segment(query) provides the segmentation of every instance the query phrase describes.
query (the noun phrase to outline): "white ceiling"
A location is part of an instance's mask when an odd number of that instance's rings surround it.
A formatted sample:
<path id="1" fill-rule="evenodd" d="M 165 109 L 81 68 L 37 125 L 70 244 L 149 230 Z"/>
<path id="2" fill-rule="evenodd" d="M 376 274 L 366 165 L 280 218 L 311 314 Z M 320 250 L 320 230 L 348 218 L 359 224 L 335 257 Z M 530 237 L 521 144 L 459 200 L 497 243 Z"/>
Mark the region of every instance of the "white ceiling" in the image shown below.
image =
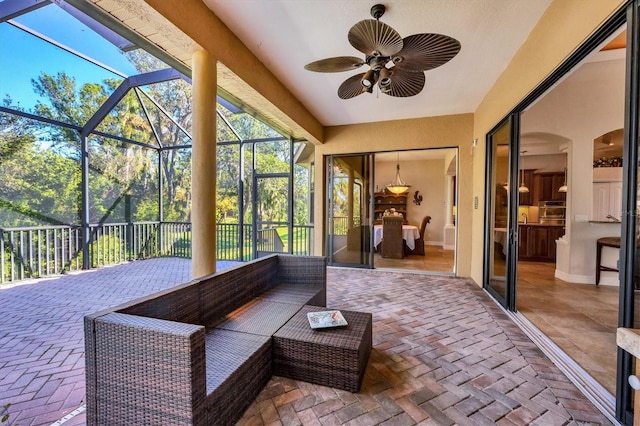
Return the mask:
<path id="1" fill-rule="evenodd" d="M 316 60 L 337 56 L 365 57 L 348 43 L 347 36 L 349 29 L 358 21 L 372 19 L 369 10 L 377 1 L 370 0 L 203 0 L 207 5 L 308 109 L 325 126 L 474 112 L 487 92 L 504 69 L 552 0 L 389 0 L 382 2 L 388 9 L 380 20 L 395 29 L 403 37 L 418 33 L 440 33 L 457 39 L 462 47 L 459 54 L 443 66 L 426 72 L 426 85 L 420 94 L 408 98 L 394 98 L 381 93 L 363 94 L 348 100 L 341 100 L 337 95 L 337 89 L 344 80 L 365 70 L 326 74 L 306 71 L 304 65 Z"/>

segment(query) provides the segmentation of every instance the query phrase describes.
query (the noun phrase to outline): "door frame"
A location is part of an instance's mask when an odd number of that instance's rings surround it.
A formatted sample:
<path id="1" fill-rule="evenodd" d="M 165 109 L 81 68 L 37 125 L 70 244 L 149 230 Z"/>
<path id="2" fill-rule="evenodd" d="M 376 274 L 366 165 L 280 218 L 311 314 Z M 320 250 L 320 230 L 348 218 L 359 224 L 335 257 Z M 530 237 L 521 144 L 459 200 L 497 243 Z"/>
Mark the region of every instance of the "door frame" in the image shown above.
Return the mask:
<path id="1" fill-rule="evenodd" d="M 255 259 L 273 253 L 281 253 L 276 251 L 258 251 L 258 234 L 260 225 L 272 225 L 279 226 L 286 225 L 288 230 L 288 235 L 292 236 L 293 218 L 292 211 L 293 198 L 292 181 L 291 173 L 255 173 L 253 176 L 253 185 L 252 202 L 253 206 L 252 213 L 253 230 L 252 235 L 253 257 Z M 257 209 L 259 198 L 258 181 L 268 179 L 287 179 L 287 214 L 286 221 L 263 221 L 259 218 Z M 289 240 L 287 250 L 282 253 L 292 253 L 292 237 Z"/>

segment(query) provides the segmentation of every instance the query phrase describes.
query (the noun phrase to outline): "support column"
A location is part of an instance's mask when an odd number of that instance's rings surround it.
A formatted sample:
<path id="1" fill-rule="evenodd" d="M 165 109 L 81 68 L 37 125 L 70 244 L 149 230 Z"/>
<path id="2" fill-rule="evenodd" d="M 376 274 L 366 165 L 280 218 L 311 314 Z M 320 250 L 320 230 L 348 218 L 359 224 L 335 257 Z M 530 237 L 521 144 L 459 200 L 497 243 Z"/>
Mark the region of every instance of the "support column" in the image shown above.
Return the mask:
<path id="1" fill-rule="evenodd" d="M 192 212 L 191 216 L 192 230 L 192 278 L 198 278 L 216 271 L 216 118 L 217 72 L 215 59 L 205 50 L 195 51 L 192 58 L 192 91 L 193 95 L 192 154 Z"/>
<path id="2" fill-rule="evenodd" d="M 448 250 L 455 250 L 456 244 L 456 237 L 455 226 L 453 222 L 453 213 L 454 191 L 454 176 L 450 175 L 446 175 L 446 189 L 445 212 L 445 223 L 444 230 L 443 249 Z"/>

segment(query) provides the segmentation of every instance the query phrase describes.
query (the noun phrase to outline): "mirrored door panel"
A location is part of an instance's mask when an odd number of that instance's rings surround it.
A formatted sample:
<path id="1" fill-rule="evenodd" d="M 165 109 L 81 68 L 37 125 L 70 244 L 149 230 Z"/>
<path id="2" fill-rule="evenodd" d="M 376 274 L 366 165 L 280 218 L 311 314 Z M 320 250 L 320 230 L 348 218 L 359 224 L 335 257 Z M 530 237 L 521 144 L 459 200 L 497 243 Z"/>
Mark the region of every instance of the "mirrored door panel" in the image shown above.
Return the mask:
<path id="1" fill-rule="evenodd" d="M 327 197 L 326 238 L 329 264 L 360 267 L 372 267 L 373 262 L 372 245 L 370 235 L 372 224 L 372 155 L 331 156 L 327 160 Z"/>
<path id="2" fill-rule="evenodd" d="M 510 182 L 510 149 L 511 123 L 507 121 L 488 136 L 487 149 L 488 180 L 487 201 L 487 249 L 485 253 L 486 270 L 485 287 L 496 296 L 501 303 L 506 306 L 507 300 L 507 261 L 510 249 L 510 242 L 509 223 L 510 201 L 509 193 L 511 188 L 517 188 L 517 184 Z"/>

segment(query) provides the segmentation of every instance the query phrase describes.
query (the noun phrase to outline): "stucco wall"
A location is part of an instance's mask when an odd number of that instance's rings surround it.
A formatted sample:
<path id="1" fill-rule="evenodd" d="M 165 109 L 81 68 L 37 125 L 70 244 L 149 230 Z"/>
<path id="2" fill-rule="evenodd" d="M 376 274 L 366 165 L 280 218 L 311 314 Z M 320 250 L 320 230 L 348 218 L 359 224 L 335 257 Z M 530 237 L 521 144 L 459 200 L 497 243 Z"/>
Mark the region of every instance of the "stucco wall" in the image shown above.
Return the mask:
<path id="1" fill-rule="evenodd" d="M 325 155 L 334 154 L 354 153 L 431 148 L 459 148 L 458 202 L 457 213 L 458 236 L 471 235 L 471 212 L 473 208 L 472 185 L 472 146 L 473 114 L 454 115 L 353 125 L 329 127 L 325 128 L 325 144 L 316 146 L 315 156 L 316 172 L 315 181 L 325 183 L 324 166 Z M 324 191 L 317 190 L 315 194 L 315 226 L 314 230 L 315 242 L 314 250 L 316 254 L 324 254 Z M 471 263 L 471 238 L 459 237 L 457 256 L 458 261 L 457 272 L 459 276 L 469 276 Z M 404 180 L 410 180 L 403 170 L 402 175 Z"/>
<path id="2" fill-rule="evenodd" d="M 537 86 L 575 50 L 592 33 L 609 17 L 624 4 L 624 0 L 555 0 L 549 7 L 511 62 L 475 111 L 473 134 L 480 142 L 473 159 L 472 197 L 478 197 L 480 201 L 478 208 L 473 210 L 472 225 L 471 276 L 477 283 L 482 283 L 483 259 L 483 248 L 485 149 L 485 136 L 499 121 Z"/>

